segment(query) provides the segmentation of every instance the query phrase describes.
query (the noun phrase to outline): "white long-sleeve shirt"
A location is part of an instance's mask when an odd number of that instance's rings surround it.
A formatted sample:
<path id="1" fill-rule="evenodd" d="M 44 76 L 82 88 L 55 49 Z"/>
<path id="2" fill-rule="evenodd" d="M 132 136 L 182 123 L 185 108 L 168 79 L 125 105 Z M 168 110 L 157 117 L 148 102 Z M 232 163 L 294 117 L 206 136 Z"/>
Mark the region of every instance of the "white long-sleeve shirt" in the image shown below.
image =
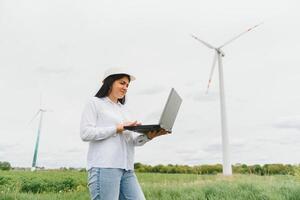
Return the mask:
<path id="1" fill-rule="evenodd" d="M 117 133 L 116 125 L 129 121 L 133 121 L 130 116 L 130 115 L 125 106 L 120 103 L 116 103 L 112 101 L 107 97 L 102 98 L 92 97 L 83 110 L 80 127 L 80 136 L 83 141 L 89 142 L 89 146 L 87 158 L 87 170 L 93 167 L 110 168 L 119 168 L 129 170 L 134 170 L 134 147 L 143 145 L 149 140 L 146 135 L 142 135 L 129 131 L 125 131 L 121 134 Z"/>

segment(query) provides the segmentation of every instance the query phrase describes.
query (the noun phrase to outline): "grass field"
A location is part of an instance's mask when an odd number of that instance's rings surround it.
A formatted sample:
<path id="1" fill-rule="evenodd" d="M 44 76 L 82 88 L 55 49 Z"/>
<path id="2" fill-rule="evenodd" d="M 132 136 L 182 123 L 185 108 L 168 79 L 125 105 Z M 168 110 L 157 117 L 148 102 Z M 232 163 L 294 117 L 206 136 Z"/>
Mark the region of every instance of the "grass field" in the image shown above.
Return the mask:
<path id="1" fill-rule="evenodd" d="M 300 200 L 300 176 L 285 176 L 281 175 L 273 176 L 237 175 L 230 177 L 224 177 L 221 175 L 205 175 L 183 174 L 163 174 L 137 173 L 138 178 L 147 199 L 148 200 L 231 200 L 235 199 L 242 200 Z M 89 196 L 86 179 L 87 175 L 86 172 L 68 171 L 40 171 L 36 172 L 12 171 L 0 171 L 0 200 L 15 200 L 13 199 L 23 200 L 88 200 Z"/>

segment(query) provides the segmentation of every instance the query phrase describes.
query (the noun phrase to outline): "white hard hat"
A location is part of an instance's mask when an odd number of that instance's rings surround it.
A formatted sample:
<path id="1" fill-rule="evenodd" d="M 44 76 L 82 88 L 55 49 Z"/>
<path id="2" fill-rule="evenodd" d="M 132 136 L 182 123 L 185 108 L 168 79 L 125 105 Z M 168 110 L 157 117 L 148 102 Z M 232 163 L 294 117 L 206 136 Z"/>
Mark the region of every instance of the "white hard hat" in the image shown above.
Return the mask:
<path id="1" fill-rule="evenodd" d="M 124 68 L 110 68 L 108 69 L 104 72 L 104 75 L 102 81 L 103 81 L 108 77 L 112 75 L 121 74 L 125 74 L 129 76 L 130 77 L 130 81 L 132 81 L 136 79 L 135 76 L 134 76 L 129 72 L 130 71 Z"/>

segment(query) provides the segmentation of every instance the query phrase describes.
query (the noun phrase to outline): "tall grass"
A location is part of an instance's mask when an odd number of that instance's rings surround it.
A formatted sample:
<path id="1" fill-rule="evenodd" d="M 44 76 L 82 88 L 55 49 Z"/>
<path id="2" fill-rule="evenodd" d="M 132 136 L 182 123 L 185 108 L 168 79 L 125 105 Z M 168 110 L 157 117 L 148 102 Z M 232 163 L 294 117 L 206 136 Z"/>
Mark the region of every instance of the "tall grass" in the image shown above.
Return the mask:
<path id="1" fill-rule="evenodd" d="M 148 200 L 241 200 L 300 200 L 300 178 L 296 176 L 283 175 L 269 176 L 243 175 L 235 175 L 231 177 L 225 177 L 221 175 L 205 175 L 183 174 L 168 174 L 146 173 L 137 173 L 138 178 L 147 199 Z M 65 200 L 69 199 L 80 200 L 85 200 L 89 199 L 88 189 L 86 185 L 87 174 L 84 172 L 57 171 L 21 172 L 14 171 L 4 172 L 0 171 L 0 200 Z"/>
<path id="2" fill-rule="evenodd" d="M 140 181 L 144 189 L 147 199 L 157 199 L 172 200 L 176 199 L 215 200 L 233 200 L 231 199 L 245 200 L 300 200 L 300 180 L 293 176 L 284 176 L 280 175 L 276 176 L 236 175 L 229 177 L 224 177 L 220 175 L 207 176 L 193 175 L 176 175 L 157 174 L 154 176 L 150 174 L 140 174 Z"/>

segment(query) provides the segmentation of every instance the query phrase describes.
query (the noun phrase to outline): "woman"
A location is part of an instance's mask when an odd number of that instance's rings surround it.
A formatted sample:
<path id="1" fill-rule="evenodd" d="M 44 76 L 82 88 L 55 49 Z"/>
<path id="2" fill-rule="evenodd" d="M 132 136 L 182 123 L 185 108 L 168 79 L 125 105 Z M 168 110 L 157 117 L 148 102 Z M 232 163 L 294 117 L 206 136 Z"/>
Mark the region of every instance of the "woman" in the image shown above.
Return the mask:
<path id="1" fill-rule="evenodd" d="M 141 135 L 128 131 L 124 131 L 124 126 L 135 126 L 141 124 L 136 121 L 131 121 L 129 114 L 125 106 L 126 99 L 125 97 L 130 81 L 135 80 L 135 77 L 118 68 L 114 68 L 105 72 L 102 86 L 98 92 L 87 104 L 82 114 L 80 133 L 81 139 L 89 143 L 89 148 L 87 158 L 88 180 L 88 184 L 92 200 L 144 200 L 145 198 L 134 172 L 134 147 L 143 145 L 155 137 L 166 134 L 166 130 L 161 130 L 157 132 L 150 132 L 145 135 Z"/>

